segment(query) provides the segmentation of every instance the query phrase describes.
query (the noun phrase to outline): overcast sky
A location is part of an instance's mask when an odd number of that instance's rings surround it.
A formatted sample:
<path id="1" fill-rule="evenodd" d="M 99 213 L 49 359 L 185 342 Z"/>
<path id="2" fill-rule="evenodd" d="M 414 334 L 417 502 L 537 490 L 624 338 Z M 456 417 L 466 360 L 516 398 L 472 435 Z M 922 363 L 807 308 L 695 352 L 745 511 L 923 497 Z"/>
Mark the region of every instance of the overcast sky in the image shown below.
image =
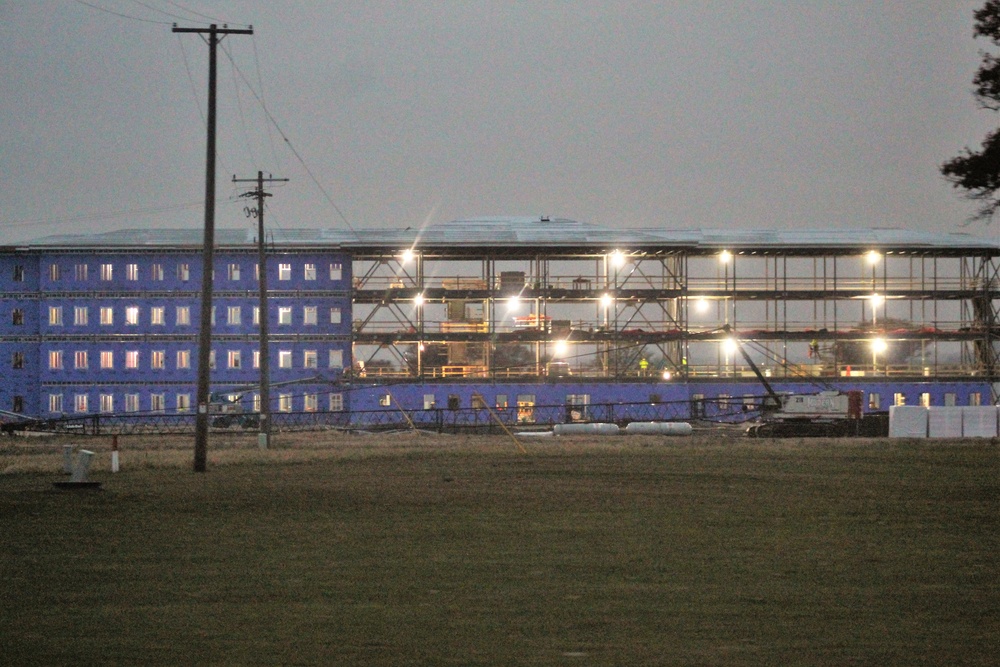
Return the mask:
<path id="1" fill-rule="evenodd" d="M 675 228 L 724 227 L 755 229 L 894 227 L 995 236 L 997 226 L 963 225 L 976 208 L 939 176 L 938 166 L 966 146 L 977 147 L 1000 116 L 978 109 L 970 88 L 985 41 L 972 39 L 973 13 L 983 0 L 809 0 L 606 2 L 322 2 L 163 0 L 0 0 L 0 243 L 48 235 L 127 228 L 202 228 L 208 47 L 198 35 L 171 33 L 171 23 L 200 28 L 212 20 L 254 27 L 254 36 L 229 36 L 219 52 L 218 227 L 250 227 L 232 176 L 255 177 L 258 169 L 291 182 L 271 190 L 266 221 L 280 227 L 399 228 L 481 215 L 549 215 L 609 226 Z"/>

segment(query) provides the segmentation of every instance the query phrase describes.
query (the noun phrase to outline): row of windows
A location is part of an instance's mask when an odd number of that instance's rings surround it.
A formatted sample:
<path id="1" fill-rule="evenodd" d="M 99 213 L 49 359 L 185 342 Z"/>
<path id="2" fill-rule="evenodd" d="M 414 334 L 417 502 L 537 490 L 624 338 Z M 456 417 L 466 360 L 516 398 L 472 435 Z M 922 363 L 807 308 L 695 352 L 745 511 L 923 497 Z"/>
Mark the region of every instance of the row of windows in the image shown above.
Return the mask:
<path id="1" fill-rule="evenodd" d="M 50 350 L 48 354 L 48 368 L 55 370 L 65 369 L 68 361 L 72 359 L 72 367 L 79 370 L 90 368 L 91 356 L 90 351 L 82 350 L 72 352 L 70 356 L 62 350 Z M 166 350 L 154 350 L 147 352 L 150 369 L 166 369 L 168 356 Z M 188 369 L 192 367 L 192 353 L 190 349 L 176 350 L 174 358 L 174 369 Z M 98 352 L 97 361 L 100 369 L 114 369 L 116 365 L 116 354 L 112 349 Z M 316 350 L 303 350 L 301 356 L 303 368 L 319 368 L 320 352 Z M 124 369 L 140 369 L 140 350 L 126 350 L 123 354 Z M 243 368 L 244 357 L 242 350 L 228 350 L 226 354 L 227 368 L 234 369 Z M 327 367 L 333 369 L 343 368 L 343 349 L 328 350 Z M 279 368 L 294 368 L 293 350 L 278 350 L 277 359 Z M 25 358 L 23 353 L 14 351 L 12 359 L 13 369 L 23 368 Z M 259 368 L 260 360 L 260 350 L 252 350 L 252 368 Z M 210 352 L 210 368 L 216 368 L 216 350 Z"/>
<path id="2" fill-rule="evenodd" d="M 109 393 L 98 395 L 99 413 L 114 413 L 119 407 L 125 412 L 139 412 L 144 409 L 140 404 L 140 393 L 128 393 L 117 396 Z M 302 395 L 302 411 L 313 412 L 320 410 L 321 399 L 325 396 L 327 409 L 332 412 L 343 411 L 343 395 L 339 393 L 331 393 L 324 395 L 312 393 Z M 167 393 L 153 393 L 148 396 L 146 409 L 151 412 L 162 413 L 167 411 Z M 190 393 L 178 393 L 173 396 L 171 409 L 179 413 L 191 412 L 192 402 Z M 78 413 L 91 413 L 90 394 L 75 394 L 70 397 L 72 401 L 71 411 Z M 48 407 L 50 413 L 65 413 L 65 398 L 63 394 L 49 394 Z M 294 410 L 296 394 L 278 394 L 278 410 L 282 412 L 290 412 Z M 260 412 L 260 394 L 253 394 L 253 411 Z"/>
<path id="3" fill-rule="evenodd" d="M 78 282 L 88 281 L 90 274 L 89 264 L 79 263 L 73 266 L 72 279 Z M 136 263 L 129 263 L 124 265 L 125 280 L 130 281 L 139 281 L 141 277 L 140 265 Z M 305 263 L 302 267 L 304 281 L 314 281 L 318 279 L 319 268 L 317 263 Z M 98 265 L 98 276 L 101 281 L 112 281 L 114 277 L 114 265 L 110 263 L 102 263 Z M 165 275 L 164 266 L 161 262 L 149 265 L 148 279 L 155 281 L 163 281 Z M 228 263 L 227 268 L 227 278 L 231 281 L 240 281 L 243 267 L 237 263 Z M 190 280 L 190 265 L 186 263 L 178 263 L 174 268 L 178 280 L 184 282 Z M 292 280 L 293 268 L 291 263 L 279 263 L 278 268 L 278 279 L 283 281 Z M 63 277 L 63 266 L 53 262 L 48 268 L 48 277 L 50 281 L 60 281 Z M 334 281 L 342 280 L 342 262 L 329 263 L 329 280 Z M 22 283 L 25 279 L 25 269 L 23 265 L 14 266 L 13 280 Z M 259 280 L 259 263 L 254 263 L 254 280 Z"/>
<path id="4" fill-rule="evenodd" d="M 760 397 L 752 395 L 744 395 L 742 399 L 726 394 L 720 394 L 716 397 L 706 399 L 705 394 L 695 393 L 691 395 L 693 417 L 705 416 L 706 403 L 717 403 L 720 414 L 727 414 L 740 409 L 745 410 L 751 410 L 759 403 Z M 868 396 L 868 409 L 875 411 L 884 409 L 882 395 L 876 392 L 870 392 Z M 903 392 L 893 392 L 891 396 L 891 405 L 898 406 L 907 405 L 907 395 Z M 958 395 L 954 392 L 944 392 L 942 406 L 958 406 Z M 932 395 L 928 392 L 921 392 L 918 396 L 918 405 L 925 407 L 932 407 Z M 982 394 L 978 392 L 970 392 L 968 396 L 968 406 L 982 406 Z"/>
<path id="5" fill-rule="evenodd" d="M 73 326 L 85 326 L 89 324 L 90 316 L 90 306 L 72 306 Z M 48 306 L 48 325 L 53 326 L 63 326 L 66 320 L 63 306 Z M 167 325 L 167 309 L 163 306 L 154 306 L 149 308 L 149 321 L 151 325 Z M 174 323 L 178 326 L 191 325 L 191 306 L 175 306 Z M 302 311 L 302 325 L 318 325 L 320 308 L 316 306 L 303 306 Z M 141 310 L 139 306 L 126 306 L 124 310 L 124 324 L 128 326 L 139 325 L 141 318 Z M 99 307 L 99 321 L 101 326 L 113 326 L 115 321 L 115 310 L 113 306 Z M 241 325 L 243 317 L 241 306 L 228 306 L 226 310 L 226 323 L 230 325 Z M 279 325 L 293 325 L 293 306 L 282 306 L 277 309 Z M 342 320 L 342 311 L 340 307 L 330 307 L 329 312 L 329 323 L 340 324 Z M 24 309 L 13 309 L 12 314 L 12 325 L 24 325 Z M 255 305 L 252 309 L 252 323 L 259 326 L 259 307 Z M 216 324 L 216 307 L 212 306 L 212 324 Z"/>

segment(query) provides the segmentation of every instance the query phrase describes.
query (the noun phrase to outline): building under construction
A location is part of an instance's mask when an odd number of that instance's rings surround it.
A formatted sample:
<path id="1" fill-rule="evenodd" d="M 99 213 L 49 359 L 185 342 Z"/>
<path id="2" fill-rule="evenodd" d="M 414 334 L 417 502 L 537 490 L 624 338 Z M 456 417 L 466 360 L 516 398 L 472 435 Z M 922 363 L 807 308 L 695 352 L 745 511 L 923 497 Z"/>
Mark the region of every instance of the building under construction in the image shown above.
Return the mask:
<path id="1" fill-rule="evenodd" d="M 862 390 L 868 410 L 884 410 L 893 404 L 972 405 L 994 403 L 997 369 L 998 244 L 964 234 L 936 234 L 889 229 L 808 231 L 670 230 L 600 226 L 563 219 L 498 217 L 470 219 L 406 230 L 275 230 L 267 245 L 269 347 L 274 412 L 342 412 L 397 409 L 409 411 L 485 407 L 516 411 L 520 421 L 531 421 L 534 405 L 570 406 L 566 414 L 585 415 L 588 404 L 649 402 L 691 406 L 689 417 L 731 414 L 763 394 L 756 370 L 778 391 L 813 394 L 821 389 Z M 0 357 L 7 365 L 0 409 L 42 415 L 193 410 L 202 242 L 198 230 L 126 231 L 103 234 L 63 235 L 0 249 Z M 248 410 L 259 409 L 259 333 L 257 239 L 252 231 L 218 230 L 213 281 L 213 390 L 245 393 Z"/>

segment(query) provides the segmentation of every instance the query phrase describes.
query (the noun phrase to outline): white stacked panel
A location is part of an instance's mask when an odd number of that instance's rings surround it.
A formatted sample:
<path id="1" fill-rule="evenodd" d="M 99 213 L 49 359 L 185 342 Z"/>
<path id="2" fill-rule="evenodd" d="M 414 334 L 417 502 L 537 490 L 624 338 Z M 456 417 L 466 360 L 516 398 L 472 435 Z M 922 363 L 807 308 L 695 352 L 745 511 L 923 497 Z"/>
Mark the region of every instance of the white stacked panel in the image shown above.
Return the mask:
<path id="1" fill-rule="evenodd" d="M 935 438 L 961 438 L 963 434 L 962 427 L 962 408 L 955 406 L 930 406 L 928 410 L 928 437 Z"/>
<path id="2" fill-rule="evenodd" d="M 966 406 L 962 408 L 963 437 L 984 437 L 990 438 L 998 436 L 998 411 L 996 406 L 990 405 L 988 406 Z"/>
<path id="3" fill-rule="evenodd" d="M 907 406 L 891 406 L 889 412 L 889 437 L 898 438 L 926 438 L 928 431 L 928 416 L 927 409 L 921 406 Z"/>

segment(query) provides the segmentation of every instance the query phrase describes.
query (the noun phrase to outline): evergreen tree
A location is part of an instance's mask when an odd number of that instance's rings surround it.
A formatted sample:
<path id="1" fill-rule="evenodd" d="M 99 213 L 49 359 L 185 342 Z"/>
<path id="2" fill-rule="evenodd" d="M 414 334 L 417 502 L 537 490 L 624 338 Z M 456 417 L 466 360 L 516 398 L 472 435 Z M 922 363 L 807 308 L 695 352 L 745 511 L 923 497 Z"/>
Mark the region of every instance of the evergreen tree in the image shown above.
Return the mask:
<path id="1" fill-rule="evenodd" d="M 966 147 L 962 154 L 944 163 L 941 167 L 941 172 L 955 187 L 965 189 L 969 198 L 982 203 L 975 218 L 982 219 L 991 217 L 1000 207 L 1000 128 L 987 135 L 979 151 L 974 151 Z M 973 80 L 975 96 L 983 108 L 993 111 L 1000 111 L 1000 58 L 983 51 L 981 65 Z M 987 0 L 983 7 L 975 12 L 974 37 L 986 37 L 996 46 L 1000 46 L 1000 0 Z"/>

